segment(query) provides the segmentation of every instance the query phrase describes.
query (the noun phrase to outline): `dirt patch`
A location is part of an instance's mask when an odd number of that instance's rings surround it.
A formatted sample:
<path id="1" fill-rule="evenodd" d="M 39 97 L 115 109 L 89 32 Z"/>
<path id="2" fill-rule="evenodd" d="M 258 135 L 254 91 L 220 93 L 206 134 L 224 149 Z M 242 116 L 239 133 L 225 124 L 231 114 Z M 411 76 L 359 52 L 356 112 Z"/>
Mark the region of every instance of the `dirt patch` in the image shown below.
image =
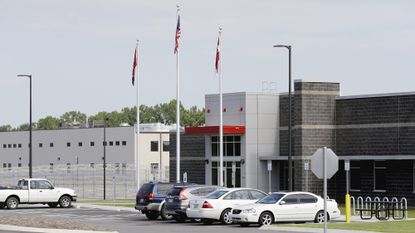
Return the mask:
<path id="1" fill-rule="evenodd" d="M 12 225 L 28 227 L 44 228 L 59 229 L 82 230 L 97 231 L 113 231 L 108 229 L 96 226 L 93 226 L 84 224 L 70 220 L 66 219 L 51 218 L 35 216 L 8 215 L 0 215 L 0 224 Z"/>

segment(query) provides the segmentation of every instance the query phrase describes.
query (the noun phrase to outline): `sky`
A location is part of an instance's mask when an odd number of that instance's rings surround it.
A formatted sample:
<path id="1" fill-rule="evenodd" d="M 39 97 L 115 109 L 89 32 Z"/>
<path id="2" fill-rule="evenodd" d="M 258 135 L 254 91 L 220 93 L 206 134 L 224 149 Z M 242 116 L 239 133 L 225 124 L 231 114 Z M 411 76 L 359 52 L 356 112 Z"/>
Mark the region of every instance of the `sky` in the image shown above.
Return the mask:
<path id="1" fill-rule="evenodd" d="M 310 81 L 340 81 L 341 95 L 373 94 L 415 91 L 414 71 L 415 65 L 415 1 L 359 0 L 339 1 L 281 0 L 177 0 L 106 0 L 0 0 L 0 125 L 10 124 L 14 127 L 29 121 L 29 83 L 27 79 L 17 78 L 17 74 L 33 74 L 33 121 L 50 115 L 58 117 L 65 112 L 74 110 L 93 115 L 101 111 L 118 111 L 125 107 L 133 107 L 136 103 L 136 89 L 131 84 L 132 59 L 136 40 L 140 40 L 139 58 L 140 104 L 151 105 L 167 102 L 176 97 L 176 57 L 173 52 L 176 23 L 176 4 L 181 7 L 180 67 L 180 86 L 182 103 L 187 107 L 195 105 L 204 107 L 204 94 L 218 93 L 219 84 L 214 67 L 218 29 L 222 26 L 223 92 L 268 92 L 265 83 L 273 83 L 277 92 L 288 92 L 288 52 L 284 49 L 272 47 L 276 44 L 292 44 L 292 78 Z"/>

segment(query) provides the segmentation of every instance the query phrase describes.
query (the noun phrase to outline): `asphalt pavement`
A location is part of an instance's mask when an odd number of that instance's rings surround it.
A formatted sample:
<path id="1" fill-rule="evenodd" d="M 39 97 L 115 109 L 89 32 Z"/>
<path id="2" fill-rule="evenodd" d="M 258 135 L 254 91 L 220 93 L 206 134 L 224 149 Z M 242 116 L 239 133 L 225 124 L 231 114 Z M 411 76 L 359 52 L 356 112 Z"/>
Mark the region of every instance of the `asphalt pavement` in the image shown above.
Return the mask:
<path id="1" fill-rule="evenodd" d="M 177 223 L 174 221 L 167 221 L 159 220 L 151 221 L 137 211 L 126 211 L 122 210 L 118 211 L 114 210 L 107 210 L 88 208 L 71 208 L 67 209 L 57 208 L 50 208 L 42 206 L 31 206 L 12 210 L 0 210 L 0 217 L 9 213 L 13 213 L 13 215 L 34 216 L 39 216 L 56 219 L 57 222 L 61 219 L 70 219 L 76 222 L 98 226 L 121 233 L 134 233 L 138 232 L 149 233 L 160 233 L 164 232 L 175 233 L 192 232 L 196 233 L 213 232 L 229 233 L 238 232 L 264 232 L 258 226 L 244 227 L 237 225 L 225 226 L 218 223 L 211 225 L 204 225 L 200 223 L 193 223 L 189 222 L 183 223 Z M 284 231 L 277 231 L 281 233 L 289 233 Z"/>

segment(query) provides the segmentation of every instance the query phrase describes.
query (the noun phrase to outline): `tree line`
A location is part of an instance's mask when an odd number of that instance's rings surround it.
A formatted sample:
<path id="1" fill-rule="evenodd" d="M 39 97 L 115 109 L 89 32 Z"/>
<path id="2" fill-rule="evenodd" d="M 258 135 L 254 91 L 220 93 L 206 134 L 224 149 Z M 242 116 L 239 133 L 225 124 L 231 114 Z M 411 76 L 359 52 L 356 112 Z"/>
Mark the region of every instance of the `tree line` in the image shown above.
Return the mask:
<path id="1" fill-rule="evenodd" d="M 125 123 L 132 126 L 136 123 L 136 115 L 137 107 L 124 107 L 120 112 L 116 111 L 108 112 L 103 111 L 91 116 L 87 116 L 86 114 L 79 111 L 70 111 L 63 114 L 59 117 L 47 116 L 38 120 L 37 122 L 33 122 L 32 127 L 33 130 L 51 130 L 60 128 L 63 124 L 68 123 L 68 124 L 76 122 L 76 123 L 85 124 L 87 120 L 90 122 L 103 122 L 106 118 L 106 126 L 111 127 L 115 127 Z M 163 103 L 153 106 L 140 105 L 140 123 L 155 123 L 159 122 L 168 125 L 176 123 L 176 100 L 172 100 L 167 103 Z M 180 103 L 180 120 L 181 126 L 200 126 L 204 124 L 204 108 L 200 109 L 196 106 L 193 106 L 187 109 Z M 0 125 L 0 132 L 21 131 L 29 130 L 29 123 L 24 123 L 15 128 L 10 125 Z"/>

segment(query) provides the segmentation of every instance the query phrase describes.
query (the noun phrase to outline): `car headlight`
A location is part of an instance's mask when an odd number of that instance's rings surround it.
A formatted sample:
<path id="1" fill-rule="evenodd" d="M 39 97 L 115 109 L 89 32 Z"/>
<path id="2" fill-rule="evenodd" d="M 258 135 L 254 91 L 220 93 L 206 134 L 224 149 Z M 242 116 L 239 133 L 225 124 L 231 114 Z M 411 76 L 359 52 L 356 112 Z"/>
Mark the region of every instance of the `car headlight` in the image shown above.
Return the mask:
<path id="1" fill-rule="evenodd" d="M 247 209 L 243 210 L 243 213 L 254 213 L 257 211 L 255 209 L 251 208 L 249 209 Z"/>

